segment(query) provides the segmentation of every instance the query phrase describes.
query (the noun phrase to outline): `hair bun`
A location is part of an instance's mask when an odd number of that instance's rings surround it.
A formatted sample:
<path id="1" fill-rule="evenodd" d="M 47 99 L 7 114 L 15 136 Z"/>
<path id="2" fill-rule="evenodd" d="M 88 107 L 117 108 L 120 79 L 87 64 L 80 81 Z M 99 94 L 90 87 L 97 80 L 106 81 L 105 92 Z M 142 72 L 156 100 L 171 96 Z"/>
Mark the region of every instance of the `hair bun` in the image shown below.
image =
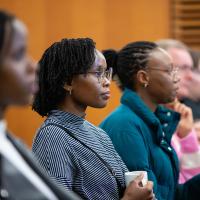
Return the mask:
<path id="1" fill-rule="evenodd" d="M 109 68 L 113 68 L 113 77 L 116 73 L 117 75 L 117 64 L 118 54 L 116 50 L 112 49 L 106 49 L 108 50 L 103 50 L 102 52 L 105 57 L 107 63 L 107 67 Z"/>

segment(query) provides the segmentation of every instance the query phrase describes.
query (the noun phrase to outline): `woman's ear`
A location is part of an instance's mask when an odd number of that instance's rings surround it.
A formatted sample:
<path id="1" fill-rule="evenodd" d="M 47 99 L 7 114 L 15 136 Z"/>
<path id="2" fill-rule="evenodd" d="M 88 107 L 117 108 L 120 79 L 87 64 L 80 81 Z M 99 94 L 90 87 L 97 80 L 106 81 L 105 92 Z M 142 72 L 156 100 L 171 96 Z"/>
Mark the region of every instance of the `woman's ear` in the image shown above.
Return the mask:
<path id="1" fill-rule="evenodd" d="M 148 73 L 144 70 L 139 70 L 137 73 L 137 79 L 139 84 L 146 88 L 149 84 L 149 78 Z"/>
<path id="2" fill-rule="evenodd" d="M 66 83 L 65 83 L 63 87 L 71 96 L 72 90 L 72 86 Z"/>

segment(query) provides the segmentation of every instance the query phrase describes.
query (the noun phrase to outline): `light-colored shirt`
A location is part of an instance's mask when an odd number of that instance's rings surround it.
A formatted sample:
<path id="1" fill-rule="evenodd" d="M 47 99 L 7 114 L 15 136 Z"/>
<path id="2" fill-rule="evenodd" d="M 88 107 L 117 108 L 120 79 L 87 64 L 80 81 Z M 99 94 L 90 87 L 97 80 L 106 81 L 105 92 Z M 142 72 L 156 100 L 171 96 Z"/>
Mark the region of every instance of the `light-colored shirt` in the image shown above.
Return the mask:
<path id="1" fill-rule="evenodd" d="M 50 189 L 31 168 L 24 160 L 6 136 L 6 122 L 3 120 L 1 120 L 0 123 L 0 154 L 2 154 L 11 164 L 17 168 L 17 170 L 21 172 L 35 187 L 36 188 L 45 196 L 48 198 L 46 199 L 56 200 L 58 199 Z"/>

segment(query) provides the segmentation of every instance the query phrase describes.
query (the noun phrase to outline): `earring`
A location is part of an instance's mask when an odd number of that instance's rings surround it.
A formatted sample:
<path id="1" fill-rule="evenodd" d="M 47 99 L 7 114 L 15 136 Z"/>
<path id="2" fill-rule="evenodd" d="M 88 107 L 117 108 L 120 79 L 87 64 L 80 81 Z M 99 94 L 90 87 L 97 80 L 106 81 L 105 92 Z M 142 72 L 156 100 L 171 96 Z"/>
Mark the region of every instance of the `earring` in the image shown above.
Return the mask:
<path id="1" fill-rule="evenodd" d="M 73 94 L 72 93 L 72 87 L 68 86 L 64 86 L 64 89 L 69 92 L 69 95 Z"/>
<path id="2" fill-rule="evenodd" d="M 70 86 L 70 89 L 69 87 L 67 91 L 69 92 L 69 95 L 73 94 L 72 93 L 72 88 Z"/>
<path id="3" fill-rule="evenodd" d="M 145 83 L 144 86 L 144 88 L 147 88 L 148 84 L 149 83 Z"/>

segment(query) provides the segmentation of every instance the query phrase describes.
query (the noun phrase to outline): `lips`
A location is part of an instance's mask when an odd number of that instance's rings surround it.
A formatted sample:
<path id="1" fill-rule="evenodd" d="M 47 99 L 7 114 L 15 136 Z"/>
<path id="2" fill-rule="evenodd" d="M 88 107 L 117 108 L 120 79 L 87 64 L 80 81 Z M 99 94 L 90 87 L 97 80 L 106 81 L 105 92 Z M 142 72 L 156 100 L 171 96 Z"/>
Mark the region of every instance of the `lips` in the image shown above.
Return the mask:
<path id="1" fill-rule="evenodd" d="M 104 98 L 102 99 L 108 100 L 110 97 L 110 91 L 108 91 L 103 93 L 100 95 Z"/>
<path id="2" fill-rule="evenodd" d="M 27 84 L 27 88 L 29 91 L 29 93 L 34 94 L 38 91 L 38 85 L 36 81 L 31 81 Z"/>

